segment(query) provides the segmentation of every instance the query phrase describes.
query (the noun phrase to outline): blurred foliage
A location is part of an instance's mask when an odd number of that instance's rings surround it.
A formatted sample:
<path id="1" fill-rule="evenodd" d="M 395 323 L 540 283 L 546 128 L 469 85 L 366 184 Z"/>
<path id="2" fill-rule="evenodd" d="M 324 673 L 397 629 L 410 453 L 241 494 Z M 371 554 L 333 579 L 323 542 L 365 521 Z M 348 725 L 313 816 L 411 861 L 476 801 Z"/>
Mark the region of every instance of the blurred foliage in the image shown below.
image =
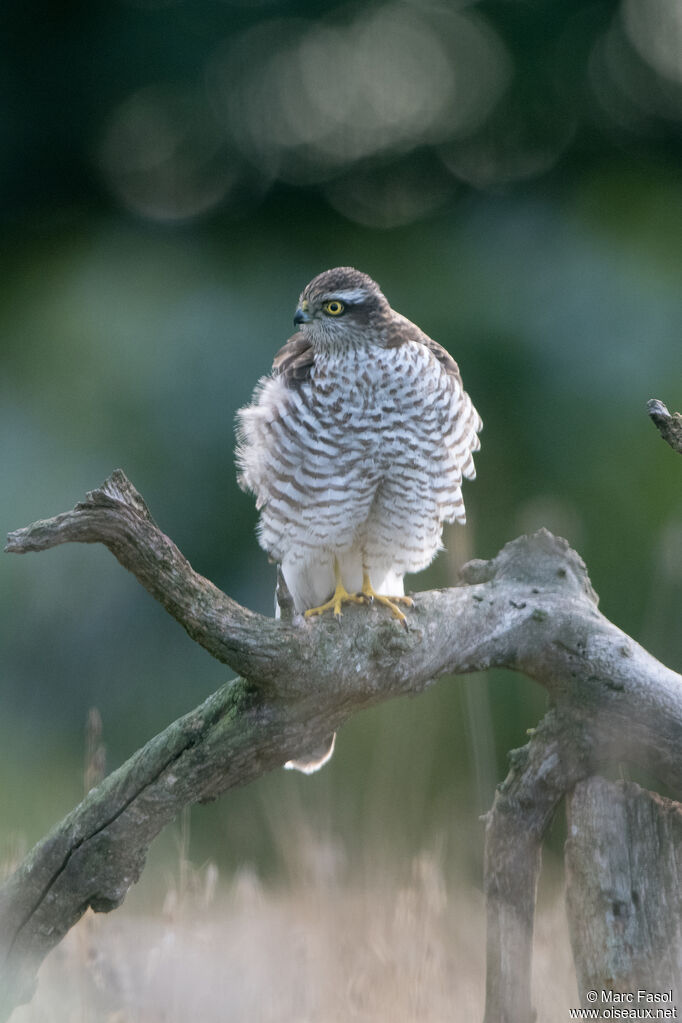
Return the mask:
<path id="1" fill-rule="evenodd" d="M 297 295 L 312 275 L 329 266 L 352 263 L 378 279 L 393 304 L 454 352 L 485 423 L 477 482 L 466 489 L 469 525 L 448 533 L 448 550 L 412 586 L 448 585 L 458 564 L 472 556 L 489 557 L 517 533 L 545 526 L 567 537 L 585 558 L 606 614 L 673 667 L 682 668 L 682 467 L 646 420 L 645 401 L 653 395 L 682 408 L 680 122 L 682 118 L 682 8 L 665 0 L 369 3 L 185 0 L 46 1 L 3 4 L 0 147 L 3 272 L 0 282 L 0 444 L 3 527 L 9 529 L 66 509 L 120 464 L 145 496 L 156 519 L 200 571 L 246 605 L 271 614 L 275 573 L 255 541 L 253 501 L 235 487 L 233 418 L 288 333 Z M 101 710 L 111 767 L 227 678 L 102 549 L 67 547 L 34 557 L 3 559 L 1 573 L 0 842 L 33 841 L 80 797 L 84 724 L 91 705 Z M 403 854 L 439 837 L 459 861 L 480 870 L 481 813 L 505 771 L 505 755 L 543 713 L 544 693 L 525 679 L 494 672 L 488 677 L 443 681 L 424 696 L 367 712 L 343 728 L 332 765 L 312 780 L 279 773 L 192 815 L 193 855 L 233 867 L 249 859 L 265 870 L 284 869 L 287 827 L 335 835 L 354 857 Z"/>

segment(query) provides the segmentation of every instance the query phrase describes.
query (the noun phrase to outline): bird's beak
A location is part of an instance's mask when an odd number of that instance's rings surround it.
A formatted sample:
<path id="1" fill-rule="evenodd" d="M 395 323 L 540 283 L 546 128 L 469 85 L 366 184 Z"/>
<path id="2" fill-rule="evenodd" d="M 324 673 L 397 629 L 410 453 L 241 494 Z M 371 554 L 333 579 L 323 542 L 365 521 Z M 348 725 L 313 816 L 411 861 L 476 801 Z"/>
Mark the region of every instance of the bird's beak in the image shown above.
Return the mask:
<path id="1" fill-rule="evenodd" d="M 308 309 L 308 304 L 306 300 L 296 311 L 294 317 L 294 325 L 298 326 L 304 323 L 308 323 L 312 321 L 312 316 Z"/>

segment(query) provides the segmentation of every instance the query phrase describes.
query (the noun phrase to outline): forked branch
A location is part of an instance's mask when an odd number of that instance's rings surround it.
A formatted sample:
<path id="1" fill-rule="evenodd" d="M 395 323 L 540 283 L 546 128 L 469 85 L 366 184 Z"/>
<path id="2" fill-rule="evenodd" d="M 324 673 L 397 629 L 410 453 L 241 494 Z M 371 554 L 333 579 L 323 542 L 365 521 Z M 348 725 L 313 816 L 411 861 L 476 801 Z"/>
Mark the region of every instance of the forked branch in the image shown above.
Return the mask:
<path id="1" fill-rule="evenodd" d="M 603 762 L 615 759 L 642 764 L 676 792 L 682 792 L 682 678 L 666 668 L 600 614 L 583 562 L 567 543 L 544 531 L 512 541 L 493 560 L 469 562 L 455 588 L 416 594 L 407 633 L 382 608 L 350 607 L 341 620 L 271 620 L 243 608 L 194 571 L 173 542 L 156 527 L 142 498 L 122 472 L 118 471 L 71 511 L 9 534 L 7 552 L 41 551 L 65 542 L 103 543 L 200 645 L 241 674 L 151 741 L 98 787 L 39 843 L 0 890 L 0 1020 L 32 994 L 40 961 L 89 907 L 102 912 L 117 907 L 140 875 L 151 840 L 187 804 L 212 798 L 283 764 L 337 729 L 355 711 L 395 696 L 422 691 L 439 676 L 503 667 L 524 672 L 547 688 L 555 706 L 524 750 L 518 752 L 489 817 L 486 862 L 489 909 L 488 1021 L 530 1019 L 529 973 L 535 889 L 542 836 L 561 795 Z"/>

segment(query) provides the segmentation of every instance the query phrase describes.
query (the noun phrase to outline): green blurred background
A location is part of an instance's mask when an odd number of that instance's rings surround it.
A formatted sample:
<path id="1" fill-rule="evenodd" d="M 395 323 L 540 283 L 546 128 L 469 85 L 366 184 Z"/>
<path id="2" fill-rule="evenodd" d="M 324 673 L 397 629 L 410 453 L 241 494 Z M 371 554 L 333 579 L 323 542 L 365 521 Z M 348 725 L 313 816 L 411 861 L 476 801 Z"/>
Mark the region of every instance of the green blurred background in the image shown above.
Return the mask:
<path id="1" fill-rule="evenodd" d="M 682 213 L 680 171 L 682 104 L 682 8 L 671 0 L 327 3 L 209 0 L 31 0 L 3 4 L 0 143 L 3 272 L 0 278 L 0 457 L 3 531 L 67 509 L 120 465 L 144 495 L 156 519 L 198 570 L 248 607 L 272 614 L 274 570 L 256 543 L 254 501 L 235 486 L 233 418 L 291 330 L 297 295 L 310 278 L 330 265 L 353 264 L 378 279 L 391 303 L 453 352 L 485 424 L 476 482 L 465 488 L 469 525 L 447 533 L 448 550 L 411 587 L 447 586 L 463 560 L 493 556 L 507 540 L 543 525 L 565 537 L 585 558 L 604 613 L 672 667 L 682 669 L 682 466 L 648 422 L 644 405 L 650 396 L 682 408 Z M 0 860 L 31 844 L 81 797 L 85 719 L 91 706 L 102 713 L 109 770 L 230 676 L 195 645 L 103 548 L 73 546 L 1 562 Z M 198 864 L 212 858 L 227 875 L 246 862 L 268 878 L 296 868 L 293 835 L 316 838 L 311 847 L 338 850 L 348 865 L 401 858 L 435 842 L 475 880 L 480 871 L 483 812 L 506 769 L 506 750 L 522 744 L 546 705 L 540 687 L 510 673 L 441 681 L 419 699 L 398 701 L 357 717 L 342 730 L 332 764 L 310 780 L 281 771 L 191 814 L 190 858 Z M 160 869 L 175 850 L 170 831 L 152 855 Z"/>

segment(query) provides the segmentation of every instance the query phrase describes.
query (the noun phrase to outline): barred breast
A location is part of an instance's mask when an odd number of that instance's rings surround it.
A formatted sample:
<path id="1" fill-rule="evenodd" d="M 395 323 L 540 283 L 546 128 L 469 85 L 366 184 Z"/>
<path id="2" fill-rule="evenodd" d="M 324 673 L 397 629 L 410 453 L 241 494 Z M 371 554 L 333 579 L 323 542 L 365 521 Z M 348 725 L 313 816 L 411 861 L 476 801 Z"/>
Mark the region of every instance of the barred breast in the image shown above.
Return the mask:
<path id="1" fill-rule="evenodd" d="M 282 375 L 261 379 L 252 404 L 238 413 L 240 486 L 255 493 L 260 510 L 259 543 L 280 564 L 298 611 L 324 601 L 334 589 L 333 560 L 337 557 L 347 589 L 360 589 L 363 567 L 369 570 L 377 593 L 403 593 L 402 576 L 428 566 L 440 546 L 443 522 L 466 520 L 461 488 L 463 477 L 474 478 L 473 454 L 479 446 L 480 419 L 462 385 L 455 362 L 447 368 L 426 344 L 411 340 L 390 348 L 351 343 L 341 350 L 317 351 L 308 376 L 294 385 Z"/>

